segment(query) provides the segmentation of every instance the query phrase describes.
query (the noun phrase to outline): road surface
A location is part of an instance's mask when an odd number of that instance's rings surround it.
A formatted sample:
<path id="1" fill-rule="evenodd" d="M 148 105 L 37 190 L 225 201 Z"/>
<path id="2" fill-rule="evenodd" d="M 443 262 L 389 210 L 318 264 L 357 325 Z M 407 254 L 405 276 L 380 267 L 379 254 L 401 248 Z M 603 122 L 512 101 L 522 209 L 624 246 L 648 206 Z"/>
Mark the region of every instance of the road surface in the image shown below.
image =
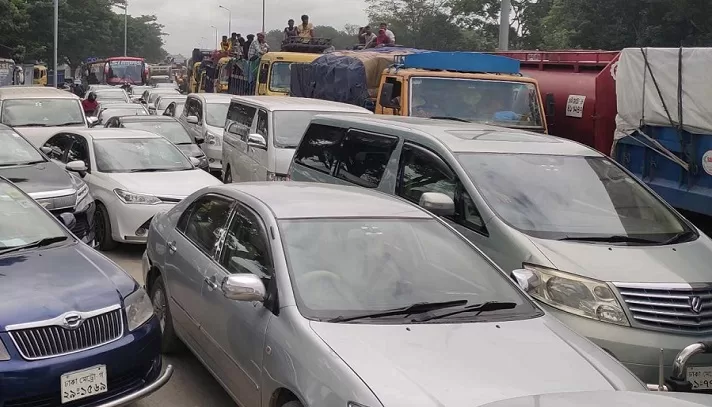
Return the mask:
<path id="1" fill-rule="evenodd" d="M 164 357 L 164 364 L 168 363 L 173 365 L 175 369 L 173 376 L 169 382 L 160 390 L 147 398 L 135 403 L 132 407 L 231 407 L 236 406 L 227 394 L 211 375 L 191 353 L 187 352 L 180 355 Z M 105 254 L 127 271 L 142 284 L 141 256 L 145 246 L 120 245 L 116 250 Z"/>

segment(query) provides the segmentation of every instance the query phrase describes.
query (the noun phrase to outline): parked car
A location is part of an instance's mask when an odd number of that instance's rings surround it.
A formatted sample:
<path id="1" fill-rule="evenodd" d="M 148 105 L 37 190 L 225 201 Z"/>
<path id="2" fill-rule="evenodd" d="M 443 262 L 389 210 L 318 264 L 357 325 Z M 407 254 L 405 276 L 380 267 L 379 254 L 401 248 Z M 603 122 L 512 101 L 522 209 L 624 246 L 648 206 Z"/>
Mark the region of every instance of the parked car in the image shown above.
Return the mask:
<path id="1" fill-rule="evenodd" d="M 712 280 L 706 268 L 712 261 L 712 241 L 657 195 L 613 160 L 579 143 L 538 133 L 452 121 L 420 118 L 337 116 L 315 117 L 296 152 L 289 176 L 294 180 L 356 185 L 395 194 L 416 204 L 425 192 L 442 192 L 455 202 L 457 212 L 447 220 L 508 273 L 518 269 L 515 276 L 547 311 L 612 354 L 647 383 L 657 381 L 660 348 L 665 348 L 664 363 L 668 375 L 676 354 L 691 342 L 712 340 L 712 296 L 708 296 Z M 688 370 L 688 380 L 698 375 L 712 378 L 712 355 L 708 354 L 696 358 Z M 712 381 L 698 380 L 694 390 L 712 389 Z"/>
<path id="2" fill-rule="evenodd" d="M 162 115 L 165 111 L 168 106 L 173 102 L 182 102 L 184 103 L 187 97 L 184 95 L 165 94 L 167 95 L 159 95 L 155 102 L 153 109 L 148 108 L 152 115 Z"/>
<path id="3" fill-rule="evenodd" d="M 166 116 L 175 117 L 179 117 L 183 111 L 185 105 L 185 101 L 172 101 L 166 108 L 162 114 L 162 115 Z"/>
<path id="4" fill-rule="evenodd" d="M 158 98 L 162 95 L 180 95 L 180 93 L 177 89 L 169 88 L 155 88 L 155 87 L 144 91 L 139 101 L 148 109 L 155 108 L 155 103 Z"/>
<path id="5" fill-rule="evenodd" d="M 200 188 L 222 183 L 206 172 L 197 168 L 198 161 L 194 158 L 189 159 L 172 143 L 159 135 L 139 130 L 102 128 L 89 130 L 59 133 L 47 141 L 47 145 L 62 144 L 62 139 L 73 138 L 79 146 L 72 157 L 72 161 L 79 160 L 85 162 L 84 179 L 97 203 L 97 215 L 95 219 L 95 239 L 100 250 L 110 250 L 116 247 L 117 242 L 145 244 L 151 218 L 157 213 L 171 208 L 184 198 Z M 61 161 L 67 162 L 68 152 Z"/>
<path id="6" fill-rule="evenodd" d="M 2 281 L 0 308 L 0 406 L 104 406 L 108 403 L 135 401 L 162 387 L 171 377 L 173 369 L 170 365 L 162 374 L 161 331 L 148 296 L 135 280 L 113 262 L 76 239 L 65 227 L 72 228 L 75 221 L 73 214 L 68 212 L 60 215 L 63 225 L 7 179 L 0 177 L 0 245 L 0 274 Z"/>
<path id="7" fill-rule="evenodd" d="M 643 406 L 650 407 L 699 407 L 712 405 L 712 396 L 700 394 L 682 393 L 649 393 L 622 391 L 611 392 L 601 391 L 603 392 L 571 392 L 555 394 L 544 394 L 505 400 L 488 404 L 481 407 L 569 407 L 573 406 L 582 407 Z"/>
<path id="8" fill-rule="evenodd" d="M 130 95 L 129 95 L 133 103 L 141 103 L 140 100 L 143 94 L 146 90 L 153 89 L 153 86 L 147 85 L 132 85 L 130 88 Z"/>
<path id="9" fill-rule="evenodd" d="M 0 176 L 13 182 L 55 216 L 60 216 L 65 213 L 72 213 L 76 221 L 71 231 L 83 242 L 93 245 L 94 241 L 93 223 L 95 208 L 94 200 L 90 193 L 87 185 L 74 170 L 79 163 L 70 161 L 65 165 L 61 166 L 50 160 L 31 143 L 11 128 L 0 124 Z M 51 156 L 55 150 L 53 146 L 47 146 L 44 150 L 47 155 Z M 66 151 L 72 150 L 70 145 Z"/>
<path id="10" fill-rule="evenodd" d="M 204 141 L 202 147 L 207 156 L 211 172 L 219 175 L 222 169 L 222 138 L 228 110 L 232 95 L 228 94 L 210 93 L 193 93 L 188 95 L 183 111 L 178 118 L 188 130 L 191 135 L 197 142 Z"/>
<path id="11" fill-rule="evenodd" d="M 190 136 L 187 131 L 177 119 L 165 116 L 123 116 L 121 117 L 113 117 L 106 123 L 105 127 L 110 128 L 125 128 L 148 131 L 160 135 L 164 137 L 173 143 L 188 157 L 195 157 L 199 162 L 198 167 L 204 170 L 208 171 L 208 164 L 207 159 L 204 153 Z"/>
<path id="12" fill-rule="evenodd" d="M 287 174 L 294 152 L 311 119 L 319 113 L 338 113 L 373 114 L 372 112 L 359 106 L 310 98 L 278 98 L 271 96 L 234 96 L 231 100 L 223 132 L 222 165 L 222 178 L 225 183 L 255 181 L 278 181 L 287 180 Z"/>
<path id="13" fill-rule="evenodd" d="M 163 324 L 163 351 L 171 352 L 182 341 L 198 356 L 240 406 L 476 406 L 509 398 L 573 391 L 645 391 L 647 386 L 606 352 L 570 330 L 530 300 L 489 258 L 441 219 L 402 199 L 362 188 L 299 182 L 225 184 L 201 189 L 165 213 L 154 216 L 142 264 L 146 287 Z M 444 216 L 454 213 L 454 205 L 441 193 L 423 194 L 421 205 Z"/>
<path id="14" fill-rule="evenodd" d="M 108 102 L 121 103 L 131 103 L 131 100 L 128 94 L 123 88 L 119 87 L 113 87 L 111 88 L 99 89 L 89 92 L 95 94 L 97 102 L 104 103 Z"/>
<path id="15" fill-rule="evenodd" d="M 116 104 L 102 105 L 98 108 L 97 121 L 91 126 L 93 127 L 97 125 L 103 124 L 113 117 L 126 116 L 132 115 L 139 116 L 147 116 L 149 113 L 146 107 L 140 104 L 129 103 L 127 104 Z"/>

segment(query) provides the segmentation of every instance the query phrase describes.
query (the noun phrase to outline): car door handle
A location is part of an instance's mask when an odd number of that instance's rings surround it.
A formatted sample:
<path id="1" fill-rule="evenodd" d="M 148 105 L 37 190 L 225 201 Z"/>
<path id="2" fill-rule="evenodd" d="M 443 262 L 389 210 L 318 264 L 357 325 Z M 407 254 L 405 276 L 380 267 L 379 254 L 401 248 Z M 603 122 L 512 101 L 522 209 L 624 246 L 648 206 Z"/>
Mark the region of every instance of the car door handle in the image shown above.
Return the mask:
<path id="1" fill-rule="evenodd" d="M 212 291 L 218 288 L 218 285 L 215 276 L 210 276 L 212 277 L 205 277 L 204 282 L 205 282 L 207 286 L 209 291 Z"/>
<path id="2" fill-rule="evenodd" d="M 168 250 L 170 254 L 171 254 L 175 253 L 177 249 L 175 241 L 173 242 L 168 242 L 167 245 Z"/>

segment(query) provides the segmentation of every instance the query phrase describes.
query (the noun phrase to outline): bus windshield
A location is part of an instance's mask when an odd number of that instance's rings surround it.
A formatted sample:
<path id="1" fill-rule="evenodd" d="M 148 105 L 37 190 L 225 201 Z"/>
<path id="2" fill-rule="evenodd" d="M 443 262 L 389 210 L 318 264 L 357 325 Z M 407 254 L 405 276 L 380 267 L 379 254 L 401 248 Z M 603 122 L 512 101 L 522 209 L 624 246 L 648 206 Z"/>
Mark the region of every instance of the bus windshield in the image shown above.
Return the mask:
<path id="1" fill-rule="evenodd" d="M 109 83 L 128 82 L 134 84 L 140 84 L 143 80 L 143 62 L 140 60 L 120 60 L 111 60 L 108 62 L 109 66 L 109 71 L 107 77 L 107 82 Z"/>

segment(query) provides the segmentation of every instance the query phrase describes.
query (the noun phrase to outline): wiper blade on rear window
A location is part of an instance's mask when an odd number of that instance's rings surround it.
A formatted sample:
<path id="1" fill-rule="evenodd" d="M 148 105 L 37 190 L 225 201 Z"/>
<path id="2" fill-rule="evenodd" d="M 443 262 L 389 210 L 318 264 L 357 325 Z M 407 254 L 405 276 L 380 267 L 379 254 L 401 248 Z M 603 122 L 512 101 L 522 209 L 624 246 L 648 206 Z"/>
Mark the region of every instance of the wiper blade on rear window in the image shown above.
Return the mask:
<path id="1" fill-rule="evenodd" d="M 558 240 L 563 241 L 570 241 L 591 242 L 614 243 L 629 243 L 652 244 L 659 244 L 662 242 L 658 241 L 649 239 L 633 237 L 621 235 L 612 235 L 608 236 L 572 236 L 574 237 L 567 236 Z"/>
<path id="2" fill-rule="evenodd" d="M 55 243 L 63 241 L 69 238 L 66 236 L 57 236 L 55 237 L 45 238 L 40 240 L 23 245 L 11 247 L 6 249 L 0 250 L 0 255 L 2 255 L 13 252 L 31 248 L 35 248 L 49 245 Z"/>
<path id="3" fill-rule="evenodd" d="M 327 320 L 327 322 L 345 322 L 362 319 L 376 318 L 389 316 L 408 315 L 422 313 L 435 310 L 454 307 L 462 306 L 466 304 L 468 300 L 452 300 L 454 301 L 436 302 L 427 302 L 417 303 L 404 307 L 387 310 L 373 312 L 350 316 L 340 316 Z"/>
<path id="4" fill-rule="evenodd" d="M 460 118 L 447 116 L 433 116 L 428 118 L 433 119 L 447 120 L 456 121 L 466 123 L 471 123 L 471 121 Z"/>
<path id="5" fill-rule="evenodd" d="M 439 319 L 458 314 L 470 312 L 476 312 L 475 316 L 476 316 L 483 312 L 510 309 L 514 308 L 519 304 L 512 302 L 508 302 L 488 301 L 483 303 L 470 305 L 458 310 L 432 316 L 425 316 L 418 318 L 414 318 L 411 322 L 424 322 L 432 320 Z"/>

